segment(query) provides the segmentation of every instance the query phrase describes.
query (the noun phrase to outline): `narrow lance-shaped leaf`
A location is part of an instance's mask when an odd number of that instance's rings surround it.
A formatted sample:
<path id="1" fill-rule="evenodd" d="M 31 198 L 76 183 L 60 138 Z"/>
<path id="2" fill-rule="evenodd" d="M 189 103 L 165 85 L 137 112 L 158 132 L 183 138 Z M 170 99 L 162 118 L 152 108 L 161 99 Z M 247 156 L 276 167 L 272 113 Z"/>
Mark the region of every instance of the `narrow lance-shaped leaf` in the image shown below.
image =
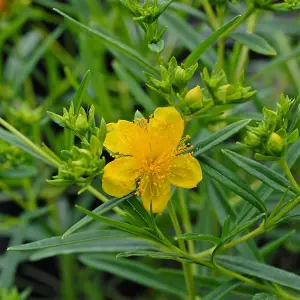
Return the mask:
<path id="1" fill-rule="evenodd" d="M 205 173 L 219 182 L 220 184 L 234 192 L 252 205 L 256 207 L 260 212 L 265 213 L 267 212 L 265 205 L 251 188 L 243 181 L 239 178 L 231 171 L 223 166 L 219 163 L 207 157 L 201 156 L 200 161 L 202 168 Z"/>
<path id="2" fill-rule="evenodd" d="M 142 65 L 153 72 L 154 74 L 158 74 L 158 70 L 153 67 L 149 62 L 137 52 L 133 49 L 109 36 L 91 28 L 77 21 L 71 17 L 57 9 L 54 9 L 57 13 L 61 15 L 69 21 L 78 27 L 89 33 L 94 35 L 99 38 L 104 42 L 108 44 L 118 50 L 130 57 L 134 59 Z"/>
<path id="3" fill-rule="evenodd" d="M 290 272 L 267 265 L 262 263 L 249 260 L 243 257 L 235 256 L 220 255 L 217 259 L 218 264 L 226 268 L 243 274 L 247 274 L 249 276 L 254 276 L 258 278 L 272 282 L 295 289 L 295 290 L 300 291 L 300 276 Z"/>
<path id="4" fill-rule="evenodd" d="M 226 282 L 225 282 L 208 294 L 203 297 L 202 299 L 205 300 L 220 300 L 225 298 L 223 297 L 229 294 L 229 293 L 240 285 L 240 283 L 239 283 L 234 280 Z"/>
<path id="5" fill-rule="evenodd" d="M 241 16 L 237 16 L 232 20 L 213 33 L 194 49 L 186 59 L 184 62 L 184 66 L 187 68 L 191 66 L 197 62 L 205 50 L 209 47 L 224 33 L 228 31 L 233 25 L 237 23 Z"/>
<path id="6" fill-rule="evenodd" d="M 260 54 L 269 55 L 273 56 L 277 54 L 275 49 L 264 39 L 258 35 L 253 33 L 234 33 L 230 35 L 233 39 L 248 47 L 251 50 L 255 52 Z"/>
<path id="7" fill-rule="evenodd" d="M 21 245 L 12 246 L 7 249 L 10 251 L 31 251 L 62 246 L 76 244 L 91 241 L 102 239 L 112 238 L 129 237 L 128 233 L 123 232 L 114 230 L 96 230 L 94 231 L 87 231 L 75 234 L 71 236 L 67 237 L 63 239 L 61 236 L 53 237 L 33 242 Z"/>
<path id="8" fill-rule="evenodd" d="M 221 239 L 219 237 L 212 235 L 203 234 L 191 233 L 186 233 L 175 237 L 176 240 L 192 240 L 201 241 L 210 242 L 214 244 L 216 244 L 220 243 Z"/>
<path id="9" fill-rule="evenodd" d="M 114 61 L 113 66 L 113 67 L 120 79 L 128 85 L 130 91 L 138 103 L 142 105 L 145 109 L 149 111 L 153 111 L 155 109 L 155 105 L 152 100 L 145 92 L 142 88 L 131 75 L 125 69 L 122 65 Z"/>
<path id="10" fill-rule="evenodd" d="M 26 62 L 22 69 L 22 73 L 18 75 L 17 81 L 16 81 L 14 89 L 15 94 L 17 94 L 18 93 L 20 89 L 22 84 L 26 78 L 32 71 L 35 66 L 47 50 L 58 37 L 62 34 L 64 30 L 64 26 L 59 26 L 54 32 L 45 39 L 33 55 Z"/>
<path id="11" fill-rule="evenodd" d="M 156 237 L 152 234 L 140 228 L 127 223 L 113 220 L 106 217 L 100 216 L 84 208 L 77 205 L 76 204 L 76 208 L 85 213 L 92 218 L 101 222 L 118 229 L 132 234 L 136 236 L 141 237 L 156 243 L 161 244 L 161 241 Z"/>
<path id="12" fill-rule="evenodd" d="M 251 120 L 243 120 L 236 122 L 229 125 L 215 133 L 209 136 L 207 139 L 196 142 L 194 148 L 194 154 L 192 155 L 196 156 L 200 155 L 210 150 L 214 147 L 220 144 L 232 136 L 237 133 L 246 126 L 248 125 Z"/>
<path id="13" fill-rule="evenodd" d="M 75 115 L 77 115 L 79 111 L 82 101 L 84 94 L 88 86 L 89 81 L 90 77 L 90 71 L 88 70 L 85 75 L 72 101 L 72 102 L 74 106 L 74 111 Z"/>
<path id="14" fill-rule="evenodd" d="M 234 163 L 245 171 L 269 186 L 275 190 L 282 192 L 285 192 L 288 187 L 292 190 L 295 195 L 295 189 L 288 180 L 281 175 L 269 168 L 256 161 L 245 157 L 229 150 L 222 150 L 223 153 Z"/>
<path id="15" fill-rule="evenodd" d="M 264 214 L 262 214 L 258 216 L 249 221 L 242 225 L 234 229 L 227 235 L 223 238 L 222 239 L 222 240 L 217 246 L 213 252 L 212 257 L 212 261 L 215 263 L 216 256 L 218 252 L 222 249 L 223 245 L 224 245 L 229 242 L 235 237 L 246 230 L 251 226 L 261 219 L 266 215 Z"/>
<path id="16" fill-rule="evenodd" d="M 158 272 L 156 269 L 146 265 L 139 261 L 135 261 L 127 259 L 117 259 L 111 255 L 105 254 L 91 254 L 79 256 L 79 259 L 82 263 L 94 269 L 108 272 L 117 275 L 117 276 L 137 283 L 151 288 L 184 298 L 186 297 L 186 292 L 184 283 L 184 279 L 181 284 L 174 284 L 174 281 L 170 280 L 166 280 L 164 276 Z"/>
<path id="17" fill-rule="evenodd" d="M 102 204 L 92 211 L 93 214 L 99 215 L 103 214 L 107 212 L 133 196 L 134 195 L 130 194 L 126 196 L 121 198 L 115 198 L 111 199 L 107 202 Z M 63 239 L 82 228 L 84 226 L 90 223 L 94 219 L 90 216 L 86 216 L 76 223 L 64 233 L 62 237 Z"/>

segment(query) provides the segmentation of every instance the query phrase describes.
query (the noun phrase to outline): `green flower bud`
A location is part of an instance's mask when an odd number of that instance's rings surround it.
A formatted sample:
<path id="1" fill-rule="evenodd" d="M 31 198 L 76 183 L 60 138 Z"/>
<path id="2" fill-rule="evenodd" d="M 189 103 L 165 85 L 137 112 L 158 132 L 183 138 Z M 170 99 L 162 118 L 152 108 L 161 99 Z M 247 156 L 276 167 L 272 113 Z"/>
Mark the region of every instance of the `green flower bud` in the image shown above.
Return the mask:
<path id="1" fill-rule="evenodd" d="M 267 148 L 270 152 L 275 154 L 277 155 L 281 155 L 285 147 L 285 143 L 281 136 L 276 133 L 273 132 L 270 136 L 267 142 Z"/>
<path id="2" fill-rule="evenodd" d="M 75 124 L 75 130 L 77 131 L 85 134 L 89 126 L 89 123 L 88 125 L 86 114 L 84 115 L 80 113 L 77 118 Z"/>
<path id="3" fill-rule="evenodd" d="M 232 87 L 230 84 L 225 84 L 227 85 L 220 86 L 217 90 L 215 96 L 217 105 L 218 104 L 226 104 L 226 99 L 229 92 Z"/>
<path id="4" fill-rule="evenodd" d="M 260 137 L 257 135 L 249 131 L 246 134 L 245 139 L 244 137 L 244 142 L 248 145 L 254 147 L 256 147 L 260 145 L 261 141 Z"/>
<path id="5" fill-rule="evenodd" d="M 198 84 L 197 86 L 190 90 L 186 95 L 184 99 L 185 103 L 193 110 L 199 110 L 203 108 L 204 106 L 203 100 L 203 96 L 201 88 Z"/>
<path id="6" fill-rule="evenodd" d="M 184 89 L 187 83 L 186 78 L 186 72 L 182 67 L 178 66 L 175 71 L 175 78 L 174 83 L 179 90 L 180 90 Z"/>

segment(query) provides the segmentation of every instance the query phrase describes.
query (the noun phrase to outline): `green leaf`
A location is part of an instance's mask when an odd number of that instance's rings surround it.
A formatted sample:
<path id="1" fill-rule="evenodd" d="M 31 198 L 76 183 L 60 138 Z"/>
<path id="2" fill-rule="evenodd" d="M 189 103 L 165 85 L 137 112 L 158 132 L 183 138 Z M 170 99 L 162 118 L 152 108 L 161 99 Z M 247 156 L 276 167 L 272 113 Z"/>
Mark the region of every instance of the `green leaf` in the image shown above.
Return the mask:
<path id="1" fill-rule="evenodd" d="M 267 212 L 265 205 L 261 200 L 251 188 L 251 187 L 239 178 L 234 173 L 217 162 L 207 157 L 201 156 L 200 161 L 203 171 L 211 177 L 216 180 L 222 185 L 227 188 L 231 190 L 255 207 L 263 213 Z"/>
<path id="2" fill-rule="evenodd" d="M 20 295 L 20 300 L 25 300 L 30 298 L 27 297 L 29 297 L 32 291 L 32 288 L 31 287 L 27 287 Z"/>
<path id="3" fill-rule="evenodd" d="M 63 239 L 61 236 L 53 237 L 26 244 L 10 247 L 7 249 L 10 251 L 31 251 L 60 246 L 69 245 L 86 242 L 102 239 L 115 238 L 126 237 L 131 236 L 127 234 L 127 233 L 115 230 L 98 230 L 94 231 L 86 231 L 81 233 L 77 233 Z"/>
<path id="4" fill-rule="evenodd" d="M 0 284 L 1 288 L 7 288 L 11 286 L 14 282 L 15 275 L 18 265 L 22 260 L 23 256 L 19 253 L 10 252 L 6 252 L 3 257 L 2 266 L 3 271 L 1 272 L 0 277 Z M 10 241 L 10 245 L 18 244 L 22 243 L 23 240 L 25 235 L 26 229 L 26 225 L 22 224 L 14 230 L 13 235 Z"/>
<path id="5" fill-rule="evenodd" d="M 278 284 L 292 288 L 300 292 L 300 276 L 262 263 L 249 260 L 243 257 L 235 256 L 220 255 L 217 259 L 218 264 L 222 265 L 224 267 L 239 273 L 245 274 L 249 276 L 254 276 L 258 278 L 272 282 L 278 283 Z"/>
<path id="6" fill-rule="evenodd" d="M 218 288 L 214 289 L 213 291 L 206 295 L 201 299 L 206 300 L 220 300 L 224 299 L 223 297 L 229 294 L 229 293 L 240 285 L 240 283 L 238 283 L 234 280 L 233 280 L 221 284 Z"/>
<path id="7" fill-rule="evenodd" d="M 115 237 L 113 236 L 105 238 L 91 241 L 89 241 L 73 244 L 63 245 L 55 247 L 48 248 L 36 251 L 30 256 L 30 260 L 35 261 L 54 256 L 60 255 L 80 253 L 118 253 L 124 251 L 131 251 L 154 250 L 159 250 L 154 245 L 144 240 L 139 240 L 135 238 L 125 237 Z"/>
<path id="8" fill-rule="evenodd" d="M 296 194 L 296 190 L 288 180 L 276 172 L 269 168 L 258 162 L 238 154 L 229 150 L 222 150 L 223 153 L 234 163 L 248 173 L 252 175 L 257 179 L 261 181 L 266 184 L 273 189 L 284 193 L 288 188 L 292 190 L 294 195 Z"/>
<path id="9" fill-rule="evenodd" d="M 258 293 L 260 294 L 255 294 L 253 298 L 251 299 L 254 300 L 276 300 L 278 299 L 276 295 L 273 295 L 265 293 Z"/>
<path id="10" fill-rule="evenodd" d="M 246 46 L 251 50 L 255 52 L 260 54 L 269 55 L 274 56 L 272 55 L 277 55 L 276 51 L 265 39 L 258 35 L 254 33 L 248 33 L 244 32 L 246 33 L 233 33 L 230 35 L 233 39 Z"/>
<path id="11" fill-rule="evenodd" d="M 130 194 L 126 196 L 121 198 L 115 198 L 111 199 L 107 202 L 99 206 L 92 211 L 95 214 L 100 215 L 105 213 L 117 206 L 121 204 L 124 201 L 132 197 L 133 195 L 134 194 Z M 76 223 L 64 233 L 62 237 L 63 239 L 72 234 L 80 229 L 84 226 L 88 224 L 92 221 L 93 221 L 93 218 L 89 216 L 86 216 Z"/>
<path id="12" fill-rule="evenodd" d="M 191 260 L 184 258 L 173 253 L 152 251 L 131 251 L 127 252 L 121 253 L 117 255 L 117 258 L 132 257 L 138 256 L 143 257 L 147 257 L 155 259 L 171 260 L 175 260 L 181 262 L 192 262 Z"/>
<path id="13" fill-rule="evenodd" d="M 291 60 L 300 56 L 300 46 L 296 47 L 295 47 L 293 51 L 287 55 L 281 55 L 274 59 L 264 67 L 260 69 L 257 73 L 248 79 L 249 84 L 255 80 L 263 76 L 266 76 L 267 73 Z"/>
<path id="14" fill-rule="evenodd" d="M 23 150 L 32 156 L 42 161 L 50 166 L 52 166 L 52 164 L 47 160 L 35 152 L 25 144 L 24 143 L 21 139 L 8 131 L 1 128 L 0 129 L 0 139 L 5 141 L 10 144 L 19 148 Z"/>
<path id="15" fill-rule="evenodd" d="M 37 175 L 37 169 L 35 166 L 29 165 L 21 165 L 14 168 L 12 168 L 2 171 L 0 171 L 0 178 L 20 178 L 33 177 Z"/>
<path id="16" fill-rule="evenodd" d="M 217 217 L 221 226 L 222 226 L 226 218 L 229 216 L 234 220 L 236 219 L 236 212 L 231 204 L 228 199 L 227 195 L 225 194 L 223 189 L 221 185 L 217 182 L 212 183 L 212 181 L 208 179 L 208 197 L 209 201 L 212 201 L 213 206 L 216 212 Z"/>
<path id="17" fill-rule="evenodd" d="M 202 34 L 186 21 L 183 19 L 178 17 L 178 15 L 174 13 L 168 12 L 161 16 L 160 20 L 164 25 L 168 26 L 168 32 L 178 38 L 183 44 L 186 47 L 191 51 L 193 51 L 205 37 L 204 34 Z M 216 60 L 217 60 L 217 56 L 215 52 L 212 48 L 207 48 L 200 58 L 200 59 L 207 67 L 213 68 Z"/>
<path id="18" fill-rule="evenodd" d="M 203 241 L 210 242 L 214 244 L 216 244 L 220 243 L 221 239 L 218 237 L 213 235 L 205 234 L 187 233 L 180 235 L 175 237 L 176 240 L 190 240 Z"/>
<path id="19" fill-rule="evenodd" d="M 84 208 L 77 205 L 75 207 L 89 216 L 94 219 L 121 230 L 132 234 L 139 237 L 144 238 L 153 242 L 160 244 L 161 242 L 159 239 L 147 231 L 140 228 L 124 222 L 117 221 L 101 216 L 98 215 Z"/>
<path id="20" fill-rule="evenodd" d="M 267 244 L 259 250 L 261 255 L 263 256 L 267 256 L 279 247 L 287 240 L 293 235 L 296 233 L 296 230 L 292 230 L 288 232 L 281 237 Z"/>
<path id="21" fill-rule="evenodd" d="M 122 65 L 116 62 L 113 63 L 113 68 L 117 74 L 120 79 L 125 83 L 126 83 L 130 91 L 130 92 L 134 97 L 137 102 L 138 103 L 144 107 L 147 111 L 152 112 L 155 108 L 156 107 L 152 100 L 145 92 L 141 87 L 139 83 L 125 70 Z"/>
<path id="22" fill-rule="evenodd" d="M 237 122 L 236 122 L 229 125 L 215 133 L 211 135 L 207 138 L 205 140 L 201 140 L 194 143 L 194 156 L 198 156 L 210 150 L 214 147 L 220 144 L 232 136 L 237 133 L 246 126 L 248 125 L 251 120 L 242 120 Z"/>
<path id="23" fill-rule="evenodd" d="M 224 33 L 231 27 L 235 24 L 237 23 L 241 16 L 237 16 L 229 22 L 216 31 L 207 38 L 195 48 L 185 60 L 183 65 L 187 68 L 191 66 L 197 62 L 205 50 L 209 47 Z"/>
<path id="24" fill-rule="evenodd" d="M 84 76 L 84 77 L 72 101 L 72 102 L 74 106 L 74 111 L 75 115 L 77 115 L 81 106 L 82 99 L 87 88 L 89 83 L 90 75 L 90 71 L 88 70 Z"/>
<path id="25" fill-rule="evenodd" d="M 298 141 L 289 147 L 286 156 L 288 164 L 290 168 L 295 164 L 297 160 L 300 156 L 300 140 L 298 140 Z M 250 204 L 246 203 L 244 207 L 239 215 L 238 223 L 242 222 L 244 219 L 248 220 L 252 218 L 255 214 L 256 212 Z M 266 185 L 261 185 L 257 190 L 256 192 L 259 196 L 262 201 L 265 202 L 272 193 L 273 189 Z M 271 169 L 273 169 L 278 173 L 283 173 L 282 167 L 277 164 L 279 163 L 274 163 L 271 167 Z"/>
<path id="26" fill-rule="evenodd" d="M 213 290 L 217 290 L 221 286 L 225 285 L 229 281 L 225 281 L 218 276 L 202 276 L 198 275 L 194 275 L 194 280 L 196 289 L 200 295 L 203 293 L 204 288 L 208 288 Z M 158 274 L 165 280 L 169 280 L 178 287 L 182 285 L 185 290 L 184 274 L 182 271 L 174 269 L 159 269 Z M 256 290 L 246 285 L 238 285 L 231 293 L 242 295 L 253 295 Z"/>
<path id="27" fill-rule="evenodd" d="M 153 72 L 153 73 L 158 75 L 158 70 L 153 67 L 143 56 L 133 49 L 117 40 L 111 37 L 91 28 L 77 21 L 71 17 L 59 10 L 54 8 L 54 11 L 61 15 L 69 21 L 76 26 L 89 33 L 97 37 L 103 41 L 104 42 L 118 50 L 137 61 L 139 63 Z"/>
<path id="28" fill-rule="evenodd" d="M 261 219 L 266 215 L 264 214 L 262 214 L 258 216 L 247 222 L 246 223 L 235 228 L 224 237 L 222 237 L 222 240 L 217 246 L 214 250 L 212 256 L 212 260 L 215 264 L 215 258 L 217 254 L 222 248 L 223 245 L 229 242 L 235 237 L 246 230 L 251 226 Z"/>
<path id="29" fill-rule="evenodd" d="M 205 14 L 201 11 L 198 9 L 194 8 L 189 5 L 177 2 L 175 2 L 171 4 L 171 8 L 179 11 L 182 12 L 186 13 L 202 21 L 206 21 L 207 23 L 207 18 Z"/>
<path id="30" fill-rule="evenodd" d="M 117 276 L 160 291 L 162 291 L 175 296 L 179 296 L 185 299 L 186 295 L 185 287 L 184 283 L 180 285 L 174 283 L 174 281 L 170 278 L 166 278 L 161 274 L 156 269 L 146 265 L 138 261 L 129 260 L 125 259 L 116 259 L 116 258 L 106 254 L 94 254 L 92 255 L 81 255 L 79 258 L 80 262 L 92 268 L 99 270 L 108 272 L 113 274 Z"/>
<path id="31" fill-rule="evenodd" d="M 29 58 L 22 68 L 22 73 L 18 75 L 18 77 L 15 83 L 14 90 L 15 95 L 18 93 L 24 81 L 31 72 L 38 62 L 55 40 L 57 40 L 64 30 L 64 26 L 60 26 L 43 41 L 36 51 L 35 54 L 30 57 Z"/>

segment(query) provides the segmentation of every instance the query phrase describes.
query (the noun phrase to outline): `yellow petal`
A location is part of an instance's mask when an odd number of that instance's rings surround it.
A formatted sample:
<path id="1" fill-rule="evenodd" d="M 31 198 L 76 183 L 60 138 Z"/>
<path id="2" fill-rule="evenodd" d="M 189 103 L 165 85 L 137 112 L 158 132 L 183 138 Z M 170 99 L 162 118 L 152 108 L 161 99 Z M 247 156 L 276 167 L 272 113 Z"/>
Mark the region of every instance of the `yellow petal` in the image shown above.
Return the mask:
<path id="1" fill-rule="evenodd" d="M 182 137 L 184 129 L 184 122 L 179 113 L 174 107 L 165 107 L 163 108 L 157 108 L 154 113 L 154 118 L 150 120 L 150 129 L 151 153 L 155 156 L 160 153 L 161 154 L 172 151 L 178 146 Z"/>
<path id="2" fill-rule="evenodd" d="M 158 181 L 155 177 L 149 176 L 145 176 L 141 181 L 140 185 L 141 193 L 141 197 L 145 208 L 149 213 L 152 202 L 152 213 L 160 213 L 166 208 L 167 204 L 170 199 L 171 195 L 171 185 L 168 180 Z"/>
<path id="3" fill-rule="evenodd" d="M 114 160 L 114 161 L 107 164 L 104 169 L 104 174 L 102 180 L 102 187 L 105 192 L 110 195 L 116 197 L 122 197 L 128 194 L 136 189 L 136 179 L 140 176 L 139 171 L 139 167 L 138 163 L 134 158 L 130 157 L 122 157 Z"/>
<path id="4" fill-rule="evenodd" d="M 106 148 L 115 153 L 126 155 L 132 155 L 135 150 L 141 145 L 141 140 L 145 134 L 144 130 L 139 126 L 134 123 L 125 120 L 121 120 L 116 123 L 109 123 L 107 126 L 108 133 L 105 140 L 104 145 Z"/>
<path id="5" fill-rule="evenodd" d="M 193 157 L 189 154 L 182 154 L 184 155 L 179 155 L 174 158 L 173 164 L 171 168 L 171 174 L 168 178 L 173 185 L 185 188 L 191 188 L 196 187 L 198 183 L 202 180 L 202 171 L 199 163 L 197 159 Z"/>

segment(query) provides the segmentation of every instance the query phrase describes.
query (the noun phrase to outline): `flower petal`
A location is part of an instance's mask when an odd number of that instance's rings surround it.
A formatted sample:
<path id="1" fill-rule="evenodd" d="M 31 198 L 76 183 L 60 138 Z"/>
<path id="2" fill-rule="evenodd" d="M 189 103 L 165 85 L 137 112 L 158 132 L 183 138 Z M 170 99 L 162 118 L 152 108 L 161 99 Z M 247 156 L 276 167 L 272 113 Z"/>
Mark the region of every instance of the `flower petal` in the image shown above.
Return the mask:
<path id="1" fill-rule="evenodd" d="M 168 178 L 173 185 L 185 188 L 191 188 L 196 187 L 198 183 L 202 180 L 202 172 L 201 167 L 197 159 L 193 157 L 189 154 L 182 154 L 184 155 L 179 155 L 174 158 L 173 164 L 171 168 L 171 174 Z"/>
<path id="2" fill-rule="evenodd" d="M 158 181 L 155 177 L 151 176 L 144 176 L 142 179 L 140 184 L 141 196 L 145 208 L 149 213 L 152 202 L 152 213 L 160 213 L 166 208 L 167 204 L 171 197 L 171 185 L 168 180 Z"/>
<path id="3" fill-rule="evenodd" d="M 163 154 L 166 152 L 174 151 L 174 150 L 179 144 L 183 134 L 184 128 L 184 122 L 179 113 L 174 107 L 166 107 L 162 108 L 157 108 L 154 113 L 154 118 L 150 120 L 150 132 L 151 150 L 154 157 L 155 157 L 159 154 Z"/>
<path id="4" fill-rule="evenodd" d="M 132 155 L 136 150 L 141 140 L 145 135 L 145 131 L 139 126 L 134 123 L 124 120 L 120 120 L 116 123 L 108 123 L 107 128 L 108 132 L 104 144 L 104 146 L 112 152 L 121 154 L 126 155 Z"/>
<path id="5" fill-rule="evenodd" d="M 107 164 L 104 169 L 104 174 L 102 180 L 102 187 L 105 192 L 110 195 L 116 197 L 122 197 L 128 194 L 136 189 L 136 179 L 140 176 L 139 171 L 139 164 L 134 158 L 130 157 L 122 157 L 114 160 L 114 161 Z"/>

